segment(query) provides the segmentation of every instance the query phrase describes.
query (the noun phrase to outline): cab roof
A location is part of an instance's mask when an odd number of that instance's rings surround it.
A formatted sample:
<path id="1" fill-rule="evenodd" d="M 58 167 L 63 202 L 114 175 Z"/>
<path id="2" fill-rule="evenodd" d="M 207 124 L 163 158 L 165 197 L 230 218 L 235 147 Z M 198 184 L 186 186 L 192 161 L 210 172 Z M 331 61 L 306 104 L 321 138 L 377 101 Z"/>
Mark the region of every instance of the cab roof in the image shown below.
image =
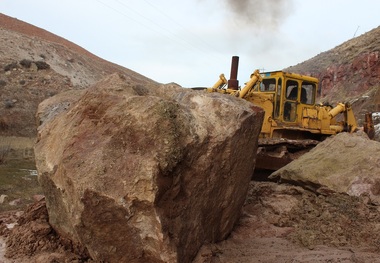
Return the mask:
<path id="1" fill-rule="evenodd" d="M 318 83 L 319 81 L 317 78 L 309 76 L 303 75 L 296 73 L 291 73 L 283 71 L 272 71 L 270 72 L 264 72 L 260 73 L 260 74 L 263 79 L 273 77 L 285 77 L 290 78 L 303 80 Z"/>

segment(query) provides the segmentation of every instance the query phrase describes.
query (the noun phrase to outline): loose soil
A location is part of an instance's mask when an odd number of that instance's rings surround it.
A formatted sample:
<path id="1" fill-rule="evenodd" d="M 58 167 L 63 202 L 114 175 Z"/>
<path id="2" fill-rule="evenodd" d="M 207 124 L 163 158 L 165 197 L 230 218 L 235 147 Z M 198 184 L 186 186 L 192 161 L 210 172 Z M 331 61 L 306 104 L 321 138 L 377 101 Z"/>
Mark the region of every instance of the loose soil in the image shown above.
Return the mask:
<path id="1" fill-rule="evenodd" d="M 368 197 L 353 197 L 343 194 L 318 195 L 298 186 L 268 182 L 258 182 L 252 181 L 241 218 L 228 239 L 215 244 L 204 244 L 193 263 L 223 263 L 238 262 L 243 263 L 274 262 L 380 262 L 380 212 L 379 207 L 370 203 Z M 0 248 L 0 262 L 93 262 L 87 255 L 84 249 L 57 235 L 48 223 L 48 217 L 44 199 L 31 205 L 25 211 L 9 211 L 0 213 L 0 227 L 1 231 Z"/>
<path id="2" fill-rule="evenodd" d="M 217 263 L 238 262 L 242 263 L 273 262 L 380 262 L 379 243 L 380 234 L 379 230 L 380 224 L 380 218 L 379 207 L 368 203 L 369 198 L 361 198 L 353 197 L 343 194 L 332 194 L 327 196 L 317 195 L 297 186 L 267 182 L 251 182 L 250 189 L 243 211 L 243 215 L 229 238 L 217 244 L 204 245 L 193 263 Z"/>

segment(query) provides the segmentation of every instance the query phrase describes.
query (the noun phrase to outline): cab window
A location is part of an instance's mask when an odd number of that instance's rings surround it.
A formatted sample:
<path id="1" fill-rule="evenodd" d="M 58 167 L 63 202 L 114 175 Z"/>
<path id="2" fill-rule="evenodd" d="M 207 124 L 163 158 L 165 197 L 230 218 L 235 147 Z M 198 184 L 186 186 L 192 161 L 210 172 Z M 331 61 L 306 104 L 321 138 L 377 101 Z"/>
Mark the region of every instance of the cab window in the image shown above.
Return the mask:
<path id="1" fill-rule="evenodd" d="M 260 85 L 260 91 L 265 92 L 271 92 L 275 91 L 276 85 L 276 79 L 274 78 L 271 78 L 267 79 L 263 79 Z"/>
<path id="2" fill-rule="evenodd" d="M 297 100 L 298 92 L 298 82 L 293 80 L 287 80 L 286 83 L 286 99 L 291 100 Z"/>
<path id="3" fill-rule="evenodd" d="M 300 102 L 304 104 L 314 104 L 315 100 L 316 84 L 314 83 L 307 82 L 303 82 L 301 88 L 301 97 Z"/>

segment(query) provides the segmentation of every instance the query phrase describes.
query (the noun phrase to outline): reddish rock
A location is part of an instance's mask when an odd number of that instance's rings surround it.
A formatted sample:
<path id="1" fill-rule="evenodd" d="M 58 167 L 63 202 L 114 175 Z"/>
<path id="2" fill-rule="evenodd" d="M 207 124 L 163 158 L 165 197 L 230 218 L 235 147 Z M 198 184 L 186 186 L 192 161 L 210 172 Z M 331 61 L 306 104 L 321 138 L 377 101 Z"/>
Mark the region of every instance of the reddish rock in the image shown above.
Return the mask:
<path id="1" fill-rule="evenodd" d="M 364 112 L 380 111 L 380 97 L 378 92 L 380 84 L 380 61 L 379 57 L 380 33 L 380 27 L 378 27 L 360 36 L 353 38 L 334 48 L 328 51 L 323 52 L 312 58 L 297 65 L 285 69 L 285 71 L 293 72 L 316 77 L 320 80 L 320 101 L 332 104 L 336 102 L 347 102 L 351 103 L 360 126 L 363 120 Z"/>
<path id="2" fill-rule="evenodd" d="M 325 69 L 321 69 L 319 73 L 314 75 L 319 78 L 321 82 L 322 96 L 330 100 L 336 101 L 340 99 L 354 97 L 363 94 L 375 85 L 379 84 L 380 68 L 379 51 L 369 52 L 363 53 L 353 58 L 352 62 L 340 64 L 340 63 L 330 65 L 330 66 Z"/>

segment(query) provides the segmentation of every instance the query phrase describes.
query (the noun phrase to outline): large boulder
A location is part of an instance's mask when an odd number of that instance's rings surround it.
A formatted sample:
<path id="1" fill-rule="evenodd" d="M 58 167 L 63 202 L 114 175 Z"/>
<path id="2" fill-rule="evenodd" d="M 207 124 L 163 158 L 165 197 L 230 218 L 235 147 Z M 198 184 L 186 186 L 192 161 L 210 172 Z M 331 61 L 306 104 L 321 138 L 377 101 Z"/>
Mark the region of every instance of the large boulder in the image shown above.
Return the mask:
<path id="1" fill-rule="evenodd" d="M 333 192 L 344 193 L 355 196 L 365 195 L 370 197 L 372 202 L 380 204 L 380 142 L 370 140 L 366 134 L 362 132 L 352 134 L 343 132 L 328 138 L 319 144 L 309 152 L 270 175 L 271 179 L 294 183 L 305 187 L 316 192 L 323 193 L 329 193 Z"/>
<path id="2" fill-rule="evenodd" d="M 261 127 L 263 116 L 262 110 L 243 100 L 230 96 L 196 91 L 168 85 L 139 86 L 127 82 L 115 73 L 87 90 L 74 103 L 71 99 L 69 108 L 52 115 L 39 113 L 43 116 L 51 116 L 40 126 L 35 151 L 39 180 L 45 192 L 50 224 L 62 236 L 86 248 L 90 256 L 96 261 L 117 262 L 191 262 L 203 242 L 215 242 L 226 238 L 239 218 L 254 167 L 257 147 L 257 140 Z M 46 109 L 51 108 L 45 104 Z"/>

